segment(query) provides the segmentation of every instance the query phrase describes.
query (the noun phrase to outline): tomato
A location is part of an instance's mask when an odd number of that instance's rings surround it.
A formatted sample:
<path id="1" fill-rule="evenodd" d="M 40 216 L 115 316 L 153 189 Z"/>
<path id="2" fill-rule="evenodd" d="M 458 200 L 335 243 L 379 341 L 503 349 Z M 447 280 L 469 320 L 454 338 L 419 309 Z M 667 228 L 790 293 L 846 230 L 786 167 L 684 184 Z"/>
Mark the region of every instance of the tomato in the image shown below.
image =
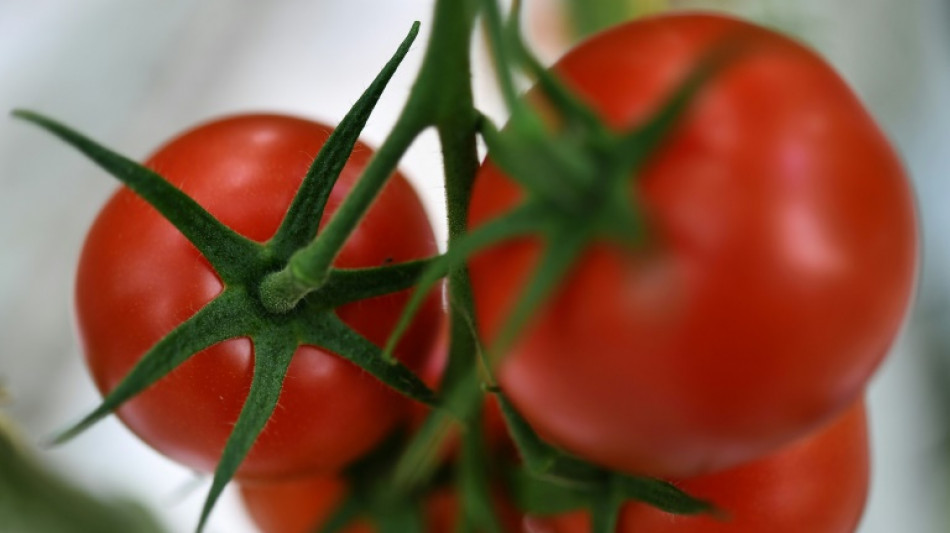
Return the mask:
<path id="1" fill-rule="evenodd" d="M 347 487 L 345 482 L 335 477 L 316 477 L 275 483 L 241 484 L 241 495 L 246 508 L 257 526 L 265 533 L 304 533 L 313 531 L 328 518 L 346 495 Z M 458 514 L 458 499 L 454 491 L 447 488 L 437 490 L 426 496 L 423 506 L 425 533 L 451 533 L 455 531 Z M 521 517 L 507 501 L 499 498 L 496 502 L 505 530 L 512 532 L 521 531 Z M 373 533 L 378 529 L 366 518 L 356 521 L 345 529 L 342 533 Z"/>
<path id="2" fill-rule="evenodd" d="M 547 441 L 589 460 L 622 471 L 666 477 L 685 477 L 727 468 L 770 452 L 827 422 L 856 400 L 892 343 L 904 317 L 916 278 L 917 238 L 913 195 L 896 154 L 859 101 L 833 70 L 811 50 L 768 30 L 717 15 L 668 15 L 634 21 L 598 35 L 571 51 L 552 69 L 613 128 L 626 131 L 644 123 L 710 49 L 728 34 L 742 41 L 744 49 L 700 91 L 676 127 L 630 182 L 631 199 L 645 220 L 648 242 L 633 252 L 602 241 L 592 242 L 498 366 L 499 383 L 523 415 Z M 538 237 L 524 237 L 492 247 L 470 260 L 477 316 L 483 335 L 490 344 L 531 275 L 544 243 Z M 477 177 L 469 212 L 472 231 L 523 202 L 525 192 L 488 160 Z"/>
<path id="3" fill-rule="evenodd" d="M 123 187 L 108 201 L 93 224 L 82 251 L 76 283 L 76 304 L 79 329 L 89 368 L 100 391 L 111 391 L 149 347 L 221 292 L 222 283 L 210 265 L 174 227 L 129 190 Z M 227 118 L 204 124 L 167 143 L 145 163 L 188 194 L 223 223 L 248 238 L 263 242 L 273 235 L 315 155 L 332 130 L 314 122 L 278 115 L 248 115 Z M 406 415 L 408 401 L 345 360 L 316 346 L 301 346 L 294 355 L 277 408 L 238 472 L 238 477 L 275 477 L 336 469 L 364 453 Z M 248 393 L 253 369 L 252 345 L 248 339 L 237 338 L 202 351 L 117 411 L 129 428 L 162 453 L 196 470 L 213 470 Z M 437 253 L 435 239 L 420 201 L 404 177 L 395 174 L 349 240 L 334 264 L 340 267 L 368 267 L 426 257 Z M 376 344 L 384 344 L 408 297 L 407 291 L 345 305 L 336 310 L 342 320 Z M 438 296 L 433 294 L 396 354 L 411 367 L 419 365 L 431 342 L 442 315 Z M 358 143 L 331 194 L 321 224 L 327 221 L 354 183 L 373 151 Z"/>
<path id="4" fill-rule="evenodd" d="M 317 525 L 327 520 L 346 496 L 347 486 L 344 480 L 331 476 L 290 480 L 277 483 L 245 483 L 240 486 L 241 496 L 245 507 L 255 524 L 265 533 L 308 533 L 314 531 Z M 344 529 L 341 533 L 372 533 L 376 530 L 365 520 L 359 520 Z"/>
<path id="5" fill-rule="evenodd" d="M 617 529 L 618 533 L 803 533 L 852 533 L 856 530 L 865 506 L 869 477 L 869 458 L 866 419 L 863 403 L 858 403 L 833 423 L 773 454 L 727 471 L 682 481 L 678 485 L 690 494 L 713 501 L 725 513 L 726 517 L 672 515 L 639 503 L 628 504 L 623 508 Z M 530 518 L 528 530 L 532 533 L 586 533 L 590 531 L 589 517 L 579 512 L 552 518 Z"/>

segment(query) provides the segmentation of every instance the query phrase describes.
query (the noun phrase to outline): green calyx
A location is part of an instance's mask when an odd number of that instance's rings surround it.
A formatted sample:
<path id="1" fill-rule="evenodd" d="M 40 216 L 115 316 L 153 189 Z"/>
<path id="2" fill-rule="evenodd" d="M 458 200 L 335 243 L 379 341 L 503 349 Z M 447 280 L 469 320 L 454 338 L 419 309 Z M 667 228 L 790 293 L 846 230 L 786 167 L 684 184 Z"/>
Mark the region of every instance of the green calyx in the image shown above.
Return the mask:
<path id="1" fill-rule="evenodd" d="M 546 247 L 541 260 L 492 344 L 486 347 L 490 362 L 494 362 L 509 348 L 528 321 L 582 255 L 594 243 L 607 242 L 630 251 L 642 250 L 650 240 L 649 227 L 636 200 L 634 183 L 639 171 L 673 132 L 705 83 L 735 57 L 740 48 L 735 40 L 727 38 L 701 58 L 676 89 L 645 122 L 627 131 L 614 132 L 549 70 L 543 67 L 523 43 L 518 25 L 521 2 L 513 1 L 511 14 L 504 21 L 495 0 L 482 0 L 483 14 L 503 96 L 512 114 L 504 130 L 496 128 L 487 117 L 479 116 L 478 129 L 487 146 L 490 159 L 527 193 L 521 206 L 471 232 L 460 235 L 444 255 L 434 260 L 420 277 L 413 296 L 386 346 L 387 357 L 407 328 L 429 289 L 445 274 L 464 268 L 466 260 L 478 251 L 506 240 L 527 236 L 538 237 Z M 548 125 L 541 113 L 516 91 L 511 65 L 516 65 L 536 80 L 536 93 L 543 97 L 556 116 L 557 125 Z"/>
<path id="2" fill-rule="evenodd" d="M 270 290 L 267 280 L 313 241 L 327 240 L 338 243 L 330 255 L 334 258 L 348 235 L 317 234 L 317 227 L 331 190 L 375 104 L 418 32 L 418 22 L 389 62 L 336 129 L 315 159 L 274 237 L 264 244 L 249 240 L 226 227 L 185 194 L 151 170 L 100 145 L 64 125 L 30 111 L 16 110 L 13 115 L 43 128 L 79 150 L 143 198 L 175 226 L 208 260 L 224 284 L 223 292 L 152 347 L 94 411 L 52 440 L 57 444 L 74 437 L 153 384 L 196 353 L 228 339 L 247 337 L 253 342 L 255 365 L 250 392 L 220 459 L 198 528 L 200 532 L 224 486 L 234 475 L 273 412 L 292 356 L 300 345 L 316 345 L 348 359 L 391 388 L 408 397 L 435 406 L 437 397 L 415 374 L 394 359 L 384 359 L 380 349 L 344 323 L 335 313 L 336 306 L 411 288 L 429 260 L 365 269 L 338 269 L 328 266 L 317 275 L 321 281 L 303 294 L 280 299 L 281 294 Z"/>
<path id="3" fill-rule="evenodd" d="M 481 130 L 493 161 L 526 191 L 526 199 L 521 207 L 470 235 L 500 226 L 515 226 L 525 210 L 535 211 L 533 233 L 541 238 L 546 248 L 539 263 L 490 349 L 493 358 L 506 351 L 533 314 L 549 296 L 587 248 L 597 242 L 607 242 L 632 253 L 643 249 L 650 240 L 649 227 L 637 202 L 635 183 L 639 172 L 675 130 L 700 91 L 740 50 L 738 41 L 728 37 L 699 60 L 685 78 L 647 120 L 629 130 L 617 132 L 610 130 L 548 70 L 541 68 L 521 42 L 514 22 L 517 12 L 509 20 L 508 39 L 500 39 L 496 44 L 499 65 L 504 65 L 505 48 L 510 45 L 523 59 L 526 70 L 537 78 L 537 87 L 557 114 L 558 127 L 538 128 L 543 119 L 521 99 L 512 104 L 512 117 L 507 127 L 500 131 L 483 119 Z M 499 17 L 488 16 L 488 25 L 501 27 Z M 506 69 L 499 69 L 501 77 L 512 75 Z"/>

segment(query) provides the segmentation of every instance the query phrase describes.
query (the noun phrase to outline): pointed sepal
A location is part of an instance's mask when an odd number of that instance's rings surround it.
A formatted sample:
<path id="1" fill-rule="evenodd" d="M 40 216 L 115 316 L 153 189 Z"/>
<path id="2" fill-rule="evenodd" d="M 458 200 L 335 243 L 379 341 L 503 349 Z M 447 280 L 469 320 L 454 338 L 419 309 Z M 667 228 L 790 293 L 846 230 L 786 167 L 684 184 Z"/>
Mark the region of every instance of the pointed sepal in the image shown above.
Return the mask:
<path id="1" fill-rule="evenodd" d="M 262 246 L 240 235 L 223 224 L 190 197 L 152 170 L 99 144 L 76 131 L 56 121 L 34 112 L 23 110 L 14 110 L 13 115 L 36 125 L 58 137 L 81 152 L 128 187 L 158 211 L 186 237 L 209 262 L 225 283 L 239 281 L 242 274 L 249 270 L 249 262 L 257 258 Z"/>
<path id="2" fill-rule="evenodd" d="M 202 531 L 216 502 L 227 483 L 231 480 L 271 416 L 278 402 L 283 383 L 292 358 L 298 345 L 296 335 L 288 329 L 272 328 L 256 333 L 252 338 L 254 349 L 254 371 L 250 391 L 230 436 L 227 441 L 221 457 L 215 471 L 211 487 L 205 501 L 197 529 L 198 533 Z"/>
<path id="3" fill-rule="evenodd" d="M 99 406 L 75 425 L 55 436 L 50 442 L 54 445 L 60 444 L 74 437 L 106 416 L 169 373 L 193 355 L 219 342 L 249 334 L 256 326 L 256 322 L 243 312 L 246 307 L 246 294 L 238 289 L 227 289 L 195 314 L 164 337 L 142 356 L 133 368 L 114 389 L 107 394 Z"/>
<path id="4" fill-rule="evenodd" d="M 419 25 L 416 21 L 392 57 L 331 134 L 309 169 L 279 228 L 269 244 L 277 257 L 285 259 L 312 240 L 316 234 L 329 195 L 360 135 L 372 111 L 418 34 Z"/>
<path id="5" fill-rule="evenodd" d="M 387 386 L 405 396 L 425 404 L 433 406 L 438 405 L 438 396 L 418 376 L 397 360 L 387 360 L 383 358 L 381 349 L 344 323 L 333 311 L 314 313 L 304 318 L 297 334 L 303 343 L 328 350 L 354 363 Z"/>

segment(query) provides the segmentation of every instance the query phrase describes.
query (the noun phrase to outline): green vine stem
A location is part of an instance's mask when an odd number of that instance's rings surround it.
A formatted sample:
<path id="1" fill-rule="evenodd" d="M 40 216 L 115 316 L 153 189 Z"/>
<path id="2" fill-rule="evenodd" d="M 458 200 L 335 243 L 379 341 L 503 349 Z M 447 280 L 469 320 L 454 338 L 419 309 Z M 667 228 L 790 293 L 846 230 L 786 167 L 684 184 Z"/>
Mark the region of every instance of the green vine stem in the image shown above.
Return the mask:
<path id="1" fill-rule="evenodd" d="M 469 42 L 476 11 L 472 1 L 440 2 L 436 4 L 433 30 L 421 68 L 408 100 L 394 127 L 369 164 L 361 177 L 317 239 L 294 254 L 285 268 L 265 278 L 261 286 L 262 301 L 269 310 L 280 313 L 289 311 L 307 294 L 319 288 L 326 282 L 332 263 L 349 235 L 362 218 L 406 151 L 421 132 L 432 125 L 438 130 L 445 158 L 450 237 L 464 230 L 464 217 L 453 216 L 453 212 L 466 209 L 468 194 L 478 161 L 475 138 L 476 116 L 470 86 Z"/>
<path id="2" fill-rule="evenodd" d="M 450 248 L 467 234 L 467 212 L 472 186 L 479 163 L 476 138 L 482 117 L 475 109 L 471 86 L 470 42 L 480 4 L 478 0 L 438 0 L 436 4 L 429 43 L 409 99 L 392 130 L 355 186 L 327 225 L 313 242 L 294 253 L 286 267 L 266 277 L 260 287 L 262 303 L 272 312 L 286 313 L 309 293 L 322 289 L 330 278 L 331 265 L 350 232 L 359 222 L 409 146 L 424 129 L 435 127 L 442 147 Z M 430 451 L 437 448 L 452 427 L 477 425 L 477 414 L 472 410 L 484 400 L 478 377 L 478 344 L 472 327 L 473 303 L 467 272 L 463 265 L 448 270 L 447 285 L 450 301 L 450 352 L 442 386 L 447 406 L 435 412 L 421 431 L 417 433 L 393 471 L 393 485 L 407 491 L 426 483 L 435 470 L 439 455 Z M 464 469 L 470 478 L 465 485 L 463 501 L 482 502 L 488 500 L 486 470 L 473 464 Z M 470 511 L 483 523 L 495 523 L 482 507 Z"/>

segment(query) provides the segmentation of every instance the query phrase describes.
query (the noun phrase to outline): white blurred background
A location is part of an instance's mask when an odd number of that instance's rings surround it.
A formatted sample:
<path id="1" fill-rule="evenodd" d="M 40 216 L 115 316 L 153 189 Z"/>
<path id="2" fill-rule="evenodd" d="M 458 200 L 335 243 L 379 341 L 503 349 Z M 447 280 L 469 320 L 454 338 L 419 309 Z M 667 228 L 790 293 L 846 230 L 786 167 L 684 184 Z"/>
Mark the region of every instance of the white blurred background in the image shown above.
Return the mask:
<path id="1" fill-rule="evenodd" d="M 0 0 L 0 110 L 27 107 L 63 120 L 118 151 L 139 159 L 177 131 L 218 114 L 258 110 L 287 112 L 332 123 L 338 121 L 402 39 L 414 19 L 423 21 L 423 32 L 371 119 L 363 138 L 378 146 L 400 109 L 424 47 L 432 0 L 323 0 L 270 2 L 105 0 Z M 949 530 L 946 449 L 942 426 L 950 411 L 934 388 L 934 346 L 940 345 L 941 323 L 950 326 L 950 239 L 950 211 L 941 204 L 950 197 L 950 6 L 943 0 L 713 0 L 691 3 L 727 9 L 796 34 L 826 55 L 855 87 L 904 156 L 917 187 L 923 213 L 925 251 L 922 288 L 915 317 L 870 389 L 874 458 L 872 495 L 861 533 L 935 533 Z M 35 443 L 94 407 L 99 399 L 82 365 L 71 319 L 73 270 L 86 228 L 115 183 L 76 153 L 30 126 L 0 117 L 0 382 L 10 395 L 5 408 Z M 208 484 L 147 448 L 111 418 L 63 447 L 43 453 L 44 458 L 79 484 L 101 494 L 129 494 L 147 503 L 174 532 L 193 530 Z M 439 148 L 430 135 L 418 141 L 402 166 L 425 198 L 434 221 L 442 220 Z M 544 58 L 554 59 L 563 45 L 557 34 L 546 34 L 557 0 L 527 0 L 530 31 Z M 214 513 L 207 531 L 219 533 L 254 532 L 230 490 Z M 475 63 L 479 105 L 495 117 L 502 117 L 483 58 Z"/>

